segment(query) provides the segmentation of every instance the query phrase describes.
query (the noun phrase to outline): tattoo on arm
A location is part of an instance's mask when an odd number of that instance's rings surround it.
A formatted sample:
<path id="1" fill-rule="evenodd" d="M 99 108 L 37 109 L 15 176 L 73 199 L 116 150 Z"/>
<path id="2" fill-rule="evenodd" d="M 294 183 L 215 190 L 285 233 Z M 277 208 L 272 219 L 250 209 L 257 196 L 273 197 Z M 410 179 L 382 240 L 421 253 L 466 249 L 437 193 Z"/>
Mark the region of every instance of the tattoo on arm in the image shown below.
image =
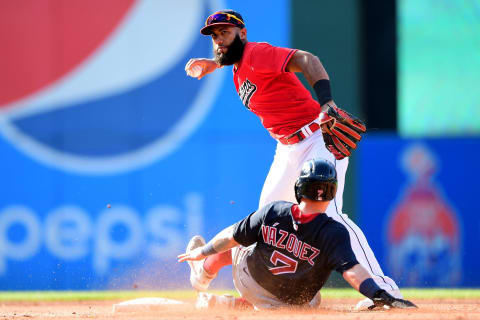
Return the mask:
<path id="1" fill-rule="evenodd" d="M 317 56 L 305 51 L 298 50 L 292 57 L 287 65 L 287 71 L 296 72 L 302 72 L 305 77 L 307 81 L 312 87 L 318 80 L 325 79 L 330 79 L 323 65 Z"/>
<path id="2" fill-rule="evenodd" d="M 233 238 L 233 232 L 234 230 L 233 225 L 223 230 L 219 233 L 211 240 L 205 245 L 203 251 L 202 249 L 202 254 L 207 256 L 212 254 L 226 251 L 238 245 L 239 245 Z"/>

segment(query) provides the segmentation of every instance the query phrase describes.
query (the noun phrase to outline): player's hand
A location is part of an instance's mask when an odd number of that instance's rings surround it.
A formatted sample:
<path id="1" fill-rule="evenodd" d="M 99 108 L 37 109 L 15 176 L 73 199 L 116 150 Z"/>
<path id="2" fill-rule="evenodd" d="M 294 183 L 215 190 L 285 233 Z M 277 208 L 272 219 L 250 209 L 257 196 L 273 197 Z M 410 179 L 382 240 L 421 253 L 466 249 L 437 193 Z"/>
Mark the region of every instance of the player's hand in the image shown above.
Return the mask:
<path id="1" fill-rule="evenodd" d="M 386 305 L 392 308 L 405 309 L 409 309 L 418 308 L 416 305 L 411 302 L 407 300 L 395 298 L 384 290 L 379 290 L 375 295 L 373 299 L 373 301 L 374 305 L 370 306 L 369 309 L 370 310 L 377 308 L 382 308 Z"/>
<path id="2" fill-rule="evenodd" d="M 330 102 L 323 106 L 322 111 L 320 115 L 321 127 L 325 145 L 328 150 L 334 155 L 337 160 L 340 160 L 351 155 L 351 152 L 357 147 L 357 143 L 361 140 L 361 134 L 366 133 L 366 127 L 362 120 L 339 108 L 332 102 Z"/>
<path id="3" fill-rule="evenodd" d="M 215 61 L 211 59 L 201 58 L 193 58 L 188 61 L 185 67 L 185 71 L 186 71 L 188 75 L 191 75 L 194 68 L 200 68 L 201 70 L 199 75 L 197 75 L 193 76 L 200 80 L 202 78 L 206 75 L 214 71 L 219 67 Z"/>
<path id="4" fill-rule="evenodd" d="M 178 263 L 179 262 L 190 261 L 201 260 L 205 258 L 206 256 L 202 254 L 202 250 L 203 246 L 201 247 L 199 247 L 189 252 L 184 253 L 177 256 Z"/>

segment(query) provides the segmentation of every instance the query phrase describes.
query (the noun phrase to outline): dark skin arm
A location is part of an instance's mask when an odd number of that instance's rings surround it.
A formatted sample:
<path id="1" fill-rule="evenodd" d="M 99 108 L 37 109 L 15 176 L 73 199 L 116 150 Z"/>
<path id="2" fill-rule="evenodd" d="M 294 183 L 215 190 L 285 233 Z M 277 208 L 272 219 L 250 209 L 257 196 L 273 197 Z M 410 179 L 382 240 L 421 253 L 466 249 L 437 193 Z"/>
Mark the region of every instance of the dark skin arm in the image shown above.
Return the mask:
<path id="1" fill-rule="evenodd" d="M 298 50 L 294 54 L 288 63 L 286 67 L 286 71 L 293 72 L 302 72 L 308 82 L 312 87 L 318 80 L 325 79 L 330 79 L 325 69 L 317 56 L 305 51 Z"/>
<path id="2" fill-rule="evenodd" d="M 305 77 L 308 83 L 312 86 L 319 80 L 325 79 L 329 80 L 329 77 L 324 67 L 318 57 L 306 51 L 299 50 L 295 52 L 295 53 L 289 61 L 286 67 L 286 71 L 291 72 L 301 72 Z M 326 104 L 335 105 L 333 101 L 330 101 Z"/>

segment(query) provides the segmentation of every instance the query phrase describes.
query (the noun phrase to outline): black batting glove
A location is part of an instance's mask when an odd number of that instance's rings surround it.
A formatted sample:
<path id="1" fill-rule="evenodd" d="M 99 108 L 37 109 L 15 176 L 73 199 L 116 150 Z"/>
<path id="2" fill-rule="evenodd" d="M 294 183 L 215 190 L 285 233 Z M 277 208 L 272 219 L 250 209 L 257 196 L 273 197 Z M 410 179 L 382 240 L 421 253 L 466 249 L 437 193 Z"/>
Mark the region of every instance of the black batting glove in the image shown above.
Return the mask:
<path id="1" fill-rule="evenodd" d="M 377 308 L 382 308 L 386 305 L 392 308 L 405 309 L 409 309 L 418 308 L 415 304 L 407 300 L 395 298 L 384 290 L 380 290 L 375 293 L 375 294 L 374 298 L 372 300 L 374 304 L 367 309 L 371 310 Z"/>

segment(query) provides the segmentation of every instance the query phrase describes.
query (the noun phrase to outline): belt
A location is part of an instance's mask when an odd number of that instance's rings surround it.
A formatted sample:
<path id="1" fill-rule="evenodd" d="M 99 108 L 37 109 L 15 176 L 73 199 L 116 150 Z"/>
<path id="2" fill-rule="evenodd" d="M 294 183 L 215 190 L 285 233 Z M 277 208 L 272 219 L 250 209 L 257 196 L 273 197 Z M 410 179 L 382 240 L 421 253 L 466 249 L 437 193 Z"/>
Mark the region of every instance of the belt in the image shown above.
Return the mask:
<path id="1" fill-rule="evenodd" d="M 321 120 L 317 119 L 312 122 L 311 123 L 306 125 L 299 130 L 292 134 L 283 138 L 279 139 L 279 142 L 285 145 L 292 145 L 298 143 L 312 135 L 313 133 L 319 129 L 320 129 L 320 121 Z"/>

